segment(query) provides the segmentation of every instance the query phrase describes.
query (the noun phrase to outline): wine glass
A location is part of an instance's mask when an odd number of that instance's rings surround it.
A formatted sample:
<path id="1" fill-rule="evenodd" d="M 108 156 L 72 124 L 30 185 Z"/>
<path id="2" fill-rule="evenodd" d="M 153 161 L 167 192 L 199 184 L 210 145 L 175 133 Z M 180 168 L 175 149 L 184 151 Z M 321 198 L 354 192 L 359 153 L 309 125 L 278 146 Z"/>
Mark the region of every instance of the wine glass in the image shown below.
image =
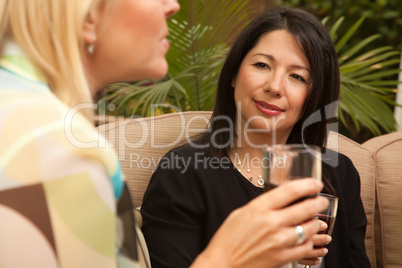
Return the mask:
<path id="1" fill-rule="evenodd" d="M 285 145 L 275 145 L 263 149 L 263 163 L 262 161 L 264 184 L 264 190 L 268 191 L 280 185 L 295 179 L 310 178 L 314 178 L 321 181 L 321 169 L 322 165 L 321 160 L 321 152 L 320 147 L 312 145 L 298 144 L 287 144 Z M 292 268 L 297 268 L 297 260 L 288 266 Z M 296 201 L 296 203 L 313 196 L 307 196 Z"/>
<path id="2" fill-rule="evenodd" d="M 332 233 L 336 217 L 338 205 L 338 197 L 332 195 L 321 193 L 319 195 L 324 197 L 328 199 L 329 203 L 329 205 L 326 210 L 323 211 L 316 215 L 316 219 L 317 218 L 325 222 L 328 226 L 327 230 L 321 231 L 320 230 L 319 234 L 326 234 L 331 235 Z"/>
<path id="3" fill-rule="evenodd" d="M 338 197 L 332 195 L 321 193 L 319 195 L 324 197 L 328 199 L 329 203 L 328 208 L 316 215 L 316 218 L 320 220 L 325 222 L 328 226 L 328 228 L 324 230 L 319 232 L 319 234 L 325 234 L 332 235 L 333 230 L 336 217 L 338 205 Z M 312 266 L 306 265 L 305 264 L 304 268 L 309 268 Z M 319 248 L 323 246 L 315 246 L 315 248 Z"/>

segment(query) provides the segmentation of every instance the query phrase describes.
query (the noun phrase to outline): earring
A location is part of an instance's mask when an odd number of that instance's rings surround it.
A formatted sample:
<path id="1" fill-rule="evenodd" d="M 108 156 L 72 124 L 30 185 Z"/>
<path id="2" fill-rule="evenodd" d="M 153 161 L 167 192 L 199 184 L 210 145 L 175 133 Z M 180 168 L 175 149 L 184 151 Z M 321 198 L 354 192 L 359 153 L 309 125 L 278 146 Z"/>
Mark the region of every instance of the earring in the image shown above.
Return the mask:
<path id="1" fill-rule="evenodd" d="M 94 53 L 95 45 L 96 44 L 92 43 L 88 45 L 87 49 L 89 54 L 92 55 Z"/>

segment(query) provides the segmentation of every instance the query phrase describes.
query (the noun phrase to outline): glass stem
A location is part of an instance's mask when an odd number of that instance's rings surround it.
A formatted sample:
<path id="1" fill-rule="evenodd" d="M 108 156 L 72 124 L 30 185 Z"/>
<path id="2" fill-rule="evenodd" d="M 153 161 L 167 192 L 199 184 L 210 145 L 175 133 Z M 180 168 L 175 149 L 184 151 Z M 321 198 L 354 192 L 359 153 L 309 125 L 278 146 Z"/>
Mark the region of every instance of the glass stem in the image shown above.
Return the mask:
<path id="1" fill-rule="evenodd" d="M 298 268 L 298 262 L 297 261 L 293 261 L 295 262 L 290 263 L 289 268 Z"/>

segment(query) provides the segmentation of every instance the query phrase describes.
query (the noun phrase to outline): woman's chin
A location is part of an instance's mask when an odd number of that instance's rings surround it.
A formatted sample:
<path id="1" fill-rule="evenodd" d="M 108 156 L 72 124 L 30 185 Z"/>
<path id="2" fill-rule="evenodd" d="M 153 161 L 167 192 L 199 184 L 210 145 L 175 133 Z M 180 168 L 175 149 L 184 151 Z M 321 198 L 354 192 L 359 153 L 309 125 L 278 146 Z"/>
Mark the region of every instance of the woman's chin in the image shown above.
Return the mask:
<path id="1" fill-rule="evenodd" d="M 148 77 L 144 79 L 149 79 L 158 80 L 163 78 L 167 75 L 168 71 L 168 66 L 167 61 L 165 65 L 166 66 L 161 65 L 157 66 L 159 67 L 153 71 L 149 73 Z"/>

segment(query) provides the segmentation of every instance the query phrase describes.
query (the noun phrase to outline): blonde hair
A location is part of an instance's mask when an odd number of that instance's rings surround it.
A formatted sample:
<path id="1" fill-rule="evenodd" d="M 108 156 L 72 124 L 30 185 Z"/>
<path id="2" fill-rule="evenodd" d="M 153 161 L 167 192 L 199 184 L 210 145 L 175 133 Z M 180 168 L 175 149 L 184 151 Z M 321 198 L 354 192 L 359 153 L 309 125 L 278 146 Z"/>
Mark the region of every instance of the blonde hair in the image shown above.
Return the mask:
<path id="1" fill-rule="evenodd" d="M 3 43 L 5 39 L 5 34 L 8 23 L 8 10 L 9 2 L 11 1 L 0 1 L 0 56 L 2 53 L 1 54 Z"/>
<path id="2" fill-rule="evenodd" d="M 69 107 L 73 107 L 79 104 L 93 102 L 90 90 L 84 73 L 84 69 L 81 56 L 84 50 L 85 46 L 82 36 L 83 24 L 90 9 L 97 5 L 102 0 L 2 0 L 0 6 L 0 19 L 1 23 L 0 32 L 0 40 L 4 39 L 5 34 L 9 35 L 22 49 L 37 69 L 40 75 L 45 81 L 56 96 Z M 84 110 L 83 112 L 86 117 L 92 121 L 93 115 L 93 111 Z"/>

